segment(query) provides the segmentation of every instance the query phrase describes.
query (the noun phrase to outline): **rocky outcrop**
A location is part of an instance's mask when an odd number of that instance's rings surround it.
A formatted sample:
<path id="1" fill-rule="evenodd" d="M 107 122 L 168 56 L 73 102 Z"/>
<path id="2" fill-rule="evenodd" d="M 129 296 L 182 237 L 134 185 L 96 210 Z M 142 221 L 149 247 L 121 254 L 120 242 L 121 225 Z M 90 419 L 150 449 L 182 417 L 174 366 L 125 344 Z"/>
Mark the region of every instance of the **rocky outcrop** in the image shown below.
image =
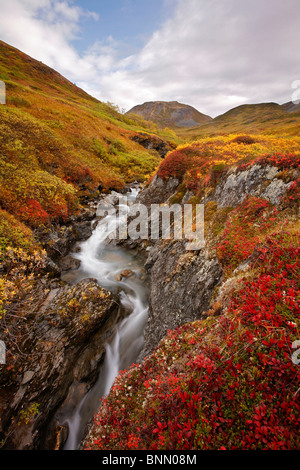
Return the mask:
<path id="1" fill-rule="evenodd" d="M 194 251 L 186 251 L 186 240 L 141 240 L 143 239 L 133 240 L 129 238 L 126 240 L 114 241 L 110 243 L 119 244 L 128 248 L 133 248 L 147 255 L 145 267 L 149 277 L 149 315 L 144 336 L 144 346 L 138 361 L 143 360 L 146 355 L 150 354 L 167 332 L 183 324 L 201 318 L 209 307 L 215 289 L 219 284 L 222 278 L 222 270 L 215 256 L 211 255 L 206 249 Z M 149 216 L 148 225 L 151 226 L 150 213 L 151 205 L 165 203 L 177 191 L 180 181 L 174 178 L 164 181 L 156 175 L 151 184 L 142 190 L 138 196 L 136 202 L 145 205 L 149 210 Z"/>
<path id="2" fill-rule="evenodd" d="M 163 158 L 170 151 L 176 148 L 176 144 L 161 139 L 155 135 L 151 135 L 146 133 L 138 133 L 133 136 L 132 139 L 134 141 L 148 150 L 154 150 Z"/>
<path id="3" fill-rule="evenodd" d="M 46 295 L 41 285 L 35 304 L 35 310 L 28 315 L 27 322 L 30 332 L 23 347 L 23 354 L 27 355 L 26 365 L 20 376 L 16 376 L 10 401 L 2 408 L 1 423 L 2 430 L 6 429 L 5 449 L 25 449 L 54 448 L 58 430 L 54 425 L 46 432 L 50 418 L 62 402 L 69 398 L 70 406 L 75 406 L 82 393 L 88 391 L 96 381 L 104 350 L 103 344 L 112 333 L 112 328 L 119 310 L 118 300 L 110 293 L 100 287 L 94 279 L 86 279 L 73 286 L 54 286 Z"/>
<path id="4" fill-rule="evenodd" d="M 119 301 L 119 297 L 100 287 L 96 279 L 85 279 L 73 285 L 73 276 L 80 264 L 79 259 L 73 258 L 72 253 L 77 251 L 77 243 L 89 238 L 97 221 L 97 209 L 99 201 L 94 201 L 83 207 L 80 214 L 70 219 L 66 225 L 54 227 L 37 234 L 47 253 L 46 268 L 36 280 L 29 299 L 24 301 L 23 311 L 18 311 L 18 315 L 23 321 L 24 330 L 18 339 L 18 348 L 20 356 L 15 359 L 19 370 L 5 372 L 8 377 L 0 377 L 0 428 L 3 449 L 62 449 L 68 435 L 68 428 L 65 424 L 65 417 L 73 413 L 78 407 L 81 400 L 94 385 L 99 375 L 105 355 L 105 345 L 115 331 L 116 322 L 128 313 Z M 114 192 L 100 197 L 103 205 L 115 205 L 119 203 L 120 194 Z M 133 276 L 132 270 L 125 270 L 120 273 L 120 278 Z M 5 382 L 5 389 L 1 387 Z"/>
<path id="5" fill-rule="evenodd" d="M 160 204 L 165 202 L 176 192 L 179 185 L 179 180 L 175 178 L 170 178 L 169 180 L 165 181 L 156 175 L 155 175 L 153 180 L 150 185 L 145 188 L 137 197 L 137 203 L 145 204 L 148 208 L 152 204 Z"/>
<path id="6" fill-rule="evenodd" d="M 167 334 L 168 330 L 173 330 L 179 326 L 203 317 L 204 312 L 208 309 L 215 289 L 222 279 L 222 270 L 216 258 L 210 256 L 206 250 L 190 252 L 186 251 L 185 242 L 179 240 L 167 243 L 159 242 L 150 249 L 146 267 L 150 275 L 149 317 L 145 332 L 145 343 L 140 359 L 152 352 L 162 338 Z"/>
<path id="7" fill-rule="evenodd" d="M 276 177 L 280 172 L 278 168 L 269 165 L 265 166 L 263 165 L 255 164 L 244 170 L 236 168 L 225 174 L 217 186 L 213 194 L 209 196 L 208 200 L 214 200 L 222 207 L 230 206 L 234 207 L 243 202 L 247 195 L 255 196 L 267 199 L 273 204 L 278 205 L 280 200 L 289 188 L 291 183 L 286 183 L 281 179 Z"/>
<path id="8" fill-rule="evenodd" d="M 133 243 L 141 250 L 147 250 L 148 254 L 146 266 L 150 279 L 150 290 L 149 301 L 150 307 L 148 323 L 145 332 L 145 344 L 140 359 L 152 352 L 169 329 L 173 329 L 185 323 L 201 318 L 211 306 L 217 292 L 216 288 L 222 284 L 223 273 L 216 255 L 206 246 L 199 251 L 189 252 L 185 250 L 185 243 L 177 240 L 166 241 L 156 241 L 148 240 L 146 244 L 142 241 Z M 203 195 L 202 204 L 211 201 L 216 202 L 219 208 L 236 207 L 243 202 L 248 195 L 264 198 L 279 207 L 282 199 L 292 183 L 282 180 L 280 171 L 276 166 L 255 164 L 249 167 L 231 168 L 222 174 L 216 185 Z M 151 184 L 139 194 L 137 201 L 150 208 L 151 204 L 160 204 L 167 203 L 179 190 L 180 182 L 174 178 L 164 180 L 156 175 Z M 181 204 L 187 203 L 194 194 L 188 190 L 181 200 Z M 293 178 L 300 177 L 294 173 Z M 128 246 L 133 242 L 127 240 Z"/>

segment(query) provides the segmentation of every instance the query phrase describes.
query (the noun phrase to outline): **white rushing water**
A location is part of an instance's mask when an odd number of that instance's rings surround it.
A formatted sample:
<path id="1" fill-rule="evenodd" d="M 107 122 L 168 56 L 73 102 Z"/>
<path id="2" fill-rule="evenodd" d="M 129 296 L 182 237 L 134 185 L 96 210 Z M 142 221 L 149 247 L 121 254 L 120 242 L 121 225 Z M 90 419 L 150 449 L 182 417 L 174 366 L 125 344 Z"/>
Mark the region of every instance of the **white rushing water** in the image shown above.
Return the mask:
<path id="1" fill-rule="evenodd" d="M 105 346 L 106 351 L 104 363 L 95 386 L 85 395 L 75 412 L 66 418 L 69 430 L 68 438 L 63 450 L 76 450 L 80 446 L 86 426 L 98 408 L 100 399 L 108 394 L 113 383 L 120 370 L 126 369 L 136 360 L 143 345 L 143 334 L 148 314 L 147 290 L 140 278 L 142 266 L 132 254 L 123 249 L 106 244 L 107 228 L 112 231 L 123 220 L 109 214 L 99 222 L 91 237 L 81 244 L 81 251 L 75 255 L 82 263 L 77 273 L 76 282 L 84 278 L 91 277 L 96 279 L 100 285 L 110 291 L 119 293 L 120 301 L 125 310 L 130 312 L 128 316 L 122 319 L 116 326 L 113 337 Z M 126 269 L 133 271 L 134 275 L 127 278 L 121 278 L 120 274 Z M 132 190 L 127 196 L 129 202 L 134 202 L 138 190 Z M 128 206 L 122 206 L 123 214 L 128 210 Z"/>

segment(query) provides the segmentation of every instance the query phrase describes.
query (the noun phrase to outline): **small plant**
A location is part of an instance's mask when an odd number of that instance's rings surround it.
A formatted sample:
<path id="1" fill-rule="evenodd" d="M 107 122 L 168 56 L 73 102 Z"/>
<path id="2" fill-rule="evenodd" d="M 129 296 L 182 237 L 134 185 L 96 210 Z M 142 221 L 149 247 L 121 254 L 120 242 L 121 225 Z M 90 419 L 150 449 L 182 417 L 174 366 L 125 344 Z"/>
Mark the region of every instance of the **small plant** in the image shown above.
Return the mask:
<path id="1" fill-rule="evenodd" d="M 116 139 L 118 140 L 113 141 L 110 146 L 110 152 L 115 155 L 118 155 L 118 153 L 126 153 L 127 150 L 125 145 L 120 139 Z"/>
<path id="2" fill-rule="evenodd" d="M 234 143 L 242 144 L 247 145 L 251 145 L 255 143 L 256 141 L 256 139 L 251 136 L 247 135 L 241 135 L 236 137 L 231 141 Z"/>
<path id="3" fill-rule="evenodd" d="M 249 257 L 253 252 L 256 246 L 259 242 L 263 234 L 269 230 L 276 224 L 277 216 L 277 210 L 266 200 L 253 197 L 249 197 L 233 211 L 228 219 L 219 244 L 217 249 L 218 257 L 224 269 L 230 272 Z"/>
<path id="4" fill-rule="evenodd" d="M 19 424 L 18 422 L 19 425 L 24 424 L 29 424 L 33 419 L 39 412 L 39 407 L 41 406 L 37 403 L 32 403 L 27 409 L 23 410 L 20 411 Z"/>

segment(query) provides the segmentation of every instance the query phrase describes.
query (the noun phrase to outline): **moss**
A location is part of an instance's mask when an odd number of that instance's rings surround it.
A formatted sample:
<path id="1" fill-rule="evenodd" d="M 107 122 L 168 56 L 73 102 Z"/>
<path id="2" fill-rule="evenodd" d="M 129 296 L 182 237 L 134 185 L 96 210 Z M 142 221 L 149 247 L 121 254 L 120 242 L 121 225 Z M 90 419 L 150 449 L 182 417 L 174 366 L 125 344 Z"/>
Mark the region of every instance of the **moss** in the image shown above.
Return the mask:
<path id="1" fill-rule="evenodd" d="M 171 205 L 180 204 L 185 194 L 185 191 L 179 191 L 169 199 L 169 202 Z"/>
<path id="2" fill-rule="evenodd" d="M 214 201 L 210 201 L 205 204 L 205 208 L 204 212 L 205 222 L 209 222 L 215 214 L 217 210 L 218 206 L 218 203 Z"/>

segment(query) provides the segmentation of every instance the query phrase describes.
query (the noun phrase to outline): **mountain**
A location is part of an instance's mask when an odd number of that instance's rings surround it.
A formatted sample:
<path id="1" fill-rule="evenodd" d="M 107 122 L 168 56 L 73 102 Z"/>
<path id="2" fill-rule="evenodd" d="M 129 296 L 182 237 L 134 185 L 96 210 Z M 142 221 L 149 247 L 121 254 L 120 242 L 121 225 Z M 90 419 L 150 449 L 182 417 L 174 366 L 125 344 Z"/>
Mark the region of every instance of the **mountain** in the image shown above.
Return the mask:
<path id="1" fill-rule="evenodd" d="M 300 102 L 297 104 L 296 104 L 292 102 L 287 102 L 280 106 L 289 113 L 292 113 L 300 111 Z"/>
<path id="2" fill-rule="evenodd" d="M 212 118 L 201 113 L 191 106 L 179 103 L 176 101 L 167 102 L 163 101 L 156 101 L 152 102 L 147 102 L 141 105 L 134 106 L 131 110 L 129 110 L 126 114 L 130 115 L 135 114 L 142 116 L 145 120 L 154 122 L 161 128 L 167 127 L 174 128 L 187 128 L 196 126 L 205 123 L 210 122 Z"/>
<path id="3" fill-rule="evenodd" d="M 220 134 L 241 133 L 256 133 L 260 134 L 264 133 L 278 135 L 299 135 L 300 129 L 300 108 L 292 103 L 288 103 L 281 105 L 272 102 L 265 103 L 241 105 L 230 110 L 206 123 L 201 124 L 193 128 L 177 131 L 177 134 L 182 137 L 194 139 L 201 137 L 211 136 Z"/>

